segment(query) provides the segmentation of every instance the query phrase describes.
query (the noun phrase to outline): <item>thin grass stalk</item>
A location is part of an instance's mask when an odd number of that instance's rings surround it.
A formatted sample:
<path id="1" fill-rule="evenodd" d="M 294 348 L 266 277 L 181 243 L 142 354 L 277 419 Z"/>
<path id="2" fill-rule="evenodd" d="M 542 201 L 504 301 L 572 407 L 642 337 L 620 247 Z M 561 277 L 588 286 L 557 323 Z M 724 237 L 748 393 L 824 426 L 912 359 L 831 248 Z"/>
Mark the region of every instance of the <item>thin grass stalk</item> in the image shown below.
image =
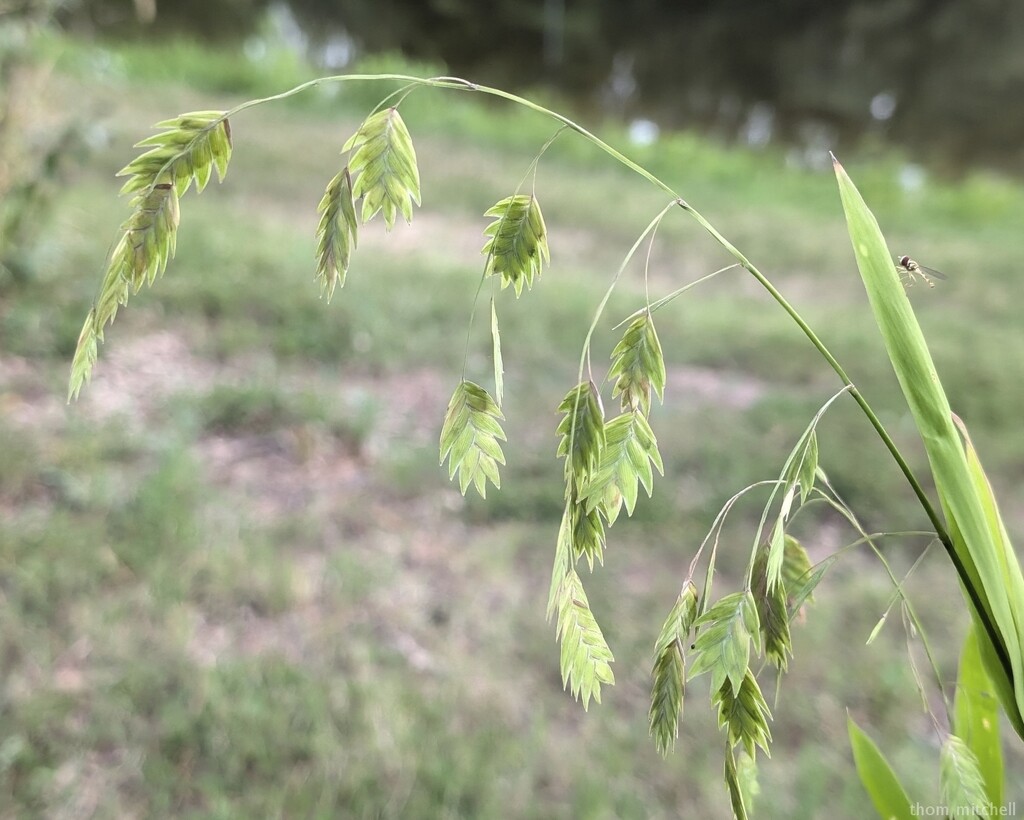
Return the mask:
<path id="1" fill-rule="evenodd" d="M 245 102 L 226 112 L 221 119 L 226 120 L 250 108 L 291 97 L 312 88 L 333 83 L 391 80 L 418 86 L 478 92 L 504 99 L 561 123 L 614 159 L 672 197 L 673 202 L 695 219 L 738 263 L 748 271 L 792 319 L 845 385 L 905 477 L 961 578 L 969 579 L 964 566 L 957 556 L 951 538 L 942 520 L 907 462 L 873 410 L 842 367 L 814 331 L 764 274 L 755 266 L 706 219 L 662 180 L 569 118 L 527 99 L 503 90 L 452 77 L 421 78 L 402 74 L 348 74 L 317 78 L 277 94 Z M 972 585 L 964 584 L 981 617 L 982 623 L 994 646 L 999 649 L 998 631 L 986 616 L 984 607 Z M 1011 665 L 1004 652 L 999 652 L 999 660 L 1012 680 Z"/>

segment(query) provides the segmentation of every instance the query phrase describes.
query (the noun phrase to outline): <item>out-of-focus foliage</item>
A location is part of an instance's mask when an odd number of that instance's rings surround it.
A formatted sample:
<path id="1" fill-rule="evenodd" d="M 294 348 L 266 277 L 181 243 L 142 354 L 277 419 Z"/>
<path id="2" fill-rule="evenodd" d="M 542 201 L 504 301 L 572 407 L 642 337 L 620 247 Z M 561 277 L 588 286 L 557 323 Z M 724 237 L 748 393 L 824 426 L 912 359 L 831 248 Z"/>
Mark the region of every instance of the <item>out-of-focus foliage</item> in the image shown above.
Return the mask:
<path id="1" fill-rule="evenodd" d="M 926 0 L 821 3 L 805 0 L 757 5 L 733 0 L 696 4 L 648 0 L 628 4 L 506 0 L 488 5 L 465 0 L 427 3 L 393 0 L 386 15 L 378 14 L 375 0 L 291 0 L 291 6 L 306 22 L 335 22 L 368 50 L 399 49 L 411 56 L 444 61 L 457 75 L 520 85 L 551 83 L 568 92 L 606 98 L 627 112 L 646 112 L 669 124 L 699 121 L 732 137 L 751 127 L 756 105 L 769 106 L 773 133 L 787 139 L 812 140 L 811 130 L 827 129 L 850 137 L 875 132 L 955 161 L 984 152 L 1012 161 L 1021 157 L 1022 120 L 999 113 L 1013 109 L 1024 88 L 1024 67 L 1018 57 L 1024 47 L 1024 6 L 1012 1 L 931 3 Z M 501 52 L 481 31 L 502 31 Z M 880 95 L 892 95 L 876 101 L 883 119 L 872 121 L 872 102 Z"/>
<path id="2" fill-rule="evenodd" d="M 247 35 L 257 27 L 262 13 L 271 4 L 269 0 L 78 0 L 65 10 L 65 20 L 76 28 L 123 35 L 135 35 L 146 31 L 158 34 L 187 32 L 208 39 L 230 38 Z"/>
<path id="3" fill-rule="evenodd" d="M 7 8 L 0 4 L 0 90 L 0 289 L 30 277 L 33 269 L 32 248 L 43 231 L 52 198 L 65 166 L 81 144 L 78 121 L 64 117 L 57 118 L 41 113 L 37 98 L 45 89 L 50 68 L 46 55 L 38 46 L 52 25 L 54 12 L 60 4 L 59 0 L 25 0 Z"/>
<path id="4" fill-rule="evenodd" d="M 479 4 L 470 0 L 390 0 L 383 14 L 378 0 L 287 0 L 309 43 L 322 44 L 337 36 L 361 52 L 400 51 L 409 57 L 447 64 L 453 74 L 506 87 L 546 85 L 627 116 L 649 116 L 666 125 L 700 125 L 727 138 L 760 142 L 771 138 L 812 148 L 826 142 L 833 148 L 865 137 L 889 139 L 954 167 L 977 159 L 1017 169 L 1024 154 L 1024 119 L 1009 116 L 1024 90 L 1024 6 L 1011 0 L 992 0 L 982 5 L 964 0 L 936 4 L 923 0 L 844 0 L 832 4 L 801 0 L 754 4 L 733 0 L 697 4 L 650 0 L 628 3 L 507 0 Z M 270 0 L 84 0 L 75 18 L 100 29 L 126 33 L 142 29 L 136 9 L 157 9 L 149 30 L 160 32 L 187 30 L 208 38 L 251 34 Z M 495 32 L 500 32 L 501 49 L 494 48 Z"/>

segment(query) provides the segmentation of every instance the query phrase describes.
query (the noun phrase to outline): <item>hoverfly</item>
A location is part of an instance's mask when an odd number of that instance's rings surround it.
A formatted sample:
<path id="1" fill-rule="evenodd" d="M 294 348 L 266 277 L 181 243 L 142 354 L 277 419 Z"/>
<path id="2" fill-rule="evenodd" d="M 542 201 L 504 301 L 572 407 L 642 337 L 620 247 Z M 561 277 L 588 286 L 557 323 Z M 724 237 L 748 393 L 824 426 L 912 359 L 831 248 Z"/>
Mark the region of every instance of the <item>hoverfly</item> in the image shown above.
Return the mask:
<path id="1" fill-rule="evenodd" d="M 907 288 L 912 285 L 915 277 L 919 277 L 930 287 L 934 287 L 934 280 L 943 280 L 947 278 L 943 273 L 928 267 L 921 265 L 907 255 L 900 255 L 897 261 L 896 269 Z"/>

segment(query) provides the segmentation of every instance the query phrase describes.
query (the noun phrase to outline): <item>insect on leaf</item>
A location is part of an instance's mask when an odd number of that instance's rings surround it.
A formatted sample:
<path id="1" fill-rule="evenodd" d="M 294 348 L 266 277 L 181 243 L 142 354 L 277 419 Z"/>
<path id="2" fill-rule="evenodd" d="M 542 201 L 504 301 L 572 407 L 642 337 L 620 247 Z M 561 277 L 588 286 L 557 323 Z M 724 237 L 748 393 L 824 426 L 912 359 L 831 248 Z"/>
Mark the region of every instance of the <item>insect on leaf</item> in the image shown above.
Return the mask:
<path id="1" fill-rule="evenodd" d="M 964 593 L 969 597 L 973 618 L 984 630 L 978 634 L 985 656 L 993 662 L 990 669 L 1000 702 L 1018 734 L 1024 738 L 1024 573 L 994 520 L 956 428 L 950 406 L 920 326 L 903 289 L 893 271 L 892 260 L 875 217 L 842 167 L 833 161 L 853 249 L 868 298 L 890 360 L 923 443 L 948 530 L 948 540 Z"/>

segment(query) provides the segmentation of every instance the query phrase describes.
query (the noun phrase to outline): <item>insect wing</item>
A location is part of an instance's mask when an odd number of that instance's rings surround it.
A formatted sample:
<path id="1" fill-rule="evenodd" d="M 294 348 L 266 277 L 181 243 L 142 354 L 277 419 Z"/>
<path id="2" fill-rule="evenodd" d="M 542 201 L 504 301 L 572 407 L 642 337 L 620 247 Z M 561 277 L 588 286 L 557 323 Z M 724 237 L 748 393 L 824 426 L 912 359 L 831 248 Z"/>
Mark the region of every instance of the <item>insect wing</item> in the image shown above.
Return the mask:
<path id="1" fill-rule="evenodd" d="M 917 265 L 922 273 L 928 277 L 940 280 L 946 280 L 947 276 L 941 272 L 929 267 L 921 265 Z"/>

